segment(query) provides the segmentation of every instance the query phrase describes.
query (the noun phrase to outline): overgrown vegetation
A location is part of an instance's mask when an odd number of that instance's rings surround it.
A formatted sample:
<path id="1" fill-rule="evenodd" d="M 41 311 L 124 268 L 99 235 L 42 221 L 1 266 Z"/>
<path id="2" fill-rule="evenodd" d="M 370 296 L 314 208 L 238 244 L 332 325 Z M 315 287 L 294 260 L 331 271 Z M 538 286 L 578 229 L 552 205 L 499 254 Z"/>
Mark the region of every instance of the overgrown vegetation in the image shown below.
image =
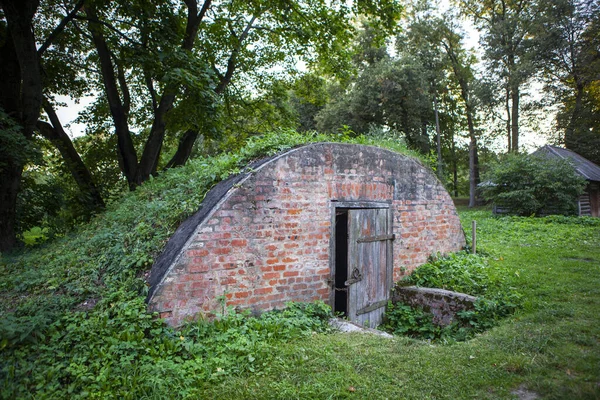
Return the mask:
<path id="1" fill-rule="evenodd" d="M 173 387 L 190 384 L 195 376 L 209 377 L 213 372 L 211 364 L 226 371 L 219 363 L 234 363 L 226 350 L 230 345 L 247 348 L 249 356 L 256 358 L 251 350 L 266 338 L 298 335 L 297 330 L 319 330 L 318 324 L 291 317 L 295 309 L 282 313 L 285 327 L 276 327 L 280 323 L 268 316 L 259 321 L 241 319 L 231 314 L 216 326 L 198 324 L 193 330 L 197 345 L 182 349 L 179 336 L 190 337 L 187 333 L 176 333 L 146 312 L 144 300 L 147 290 L 143 275 L 181 221 L 197 210 L 207 192 L 216 182 L 242 170 L 249 161 L 307 143 L 321 141 L 341 141 L 373 145 L 375 138 L 309 134 L 301 135 L 292 131 L 280 131 L 251 139 L 239 152 L 198 159 L 181 168 L 172 169 L 151 180 L 108 207 L 107 211 L 64 237 L 43 244 L 34 249 L 3 256 L 0 266 L 0 349 L 2 353 L 1 379 L 7 398 L 37 391 L 41 396 L 74 397 L 95 393 L 102 397 L 139 397 L 148 393 L 170 393 L 158 381 L 164 376 L 174 376 Z M 400 151 L 404 150 L 402 143 L 394 138 L 377 137 L 377 144 Z M 241 330 L 237 333 L 219 334 L 220 330 L 236 325 Z M 199 362 L 193 371 L 179 373 L 189 367 L 185 362 L 192 359 Z M 254 365 L 249 362 L 238 367 L 226 367 L 232 373 Z M 325 311 L 312 308 L 308 315 L 325 316 Z M 221 337 L 215 345 L 207 344 L 207 336 Z M 222 352 L 213 348 L 223 344 Z M 265 334 L 253 333 L 257 328 Z M 207 353 L 200 352 L 205 346 Z"/>
<path id="2" fill-rule="evenodd" d="M 484 256 L 460 252 L 444 257 L 436 257 L 418 268 L 411 274 L 400 281 L 398 285 L 414 285 L 422 287 L 439 288 L 478 296 L 473 309 L 459 312 L 451 325 L 440 327 L 432 322 L 433 315 L 420 308 L 413 308 L 404 304 L 389 305 L 386 314 L 386 322 L 382 328 L 395 334 L 404 334 L 415 338 L 432 339 L 440 339 L 444 341 L 465 340 L 496 325 L 500 319 L 514 312 L 519 306 L 521 297 L 514 287 L 514 272 L 504 267 L 490 265 Z"/>
<path id="3" fill-rule="evenodd" d="M 251 317 L 246 313 L 237 313 L 231 309 L 213 323 L 201 320 L 190 323 L 177 332 L 165 326 L 162 321 L 146 313 L 144 300 L 138 297 L 129 299 L 116 295 L 98 305 L 99 311 L 69 313 L 50 324 L 45 332 L 36 331 L 27 336 L 6 336 L 7 331 L 16 329 L 16 319 L 3 320 L 0 326 L 3 334 L 2 350 L 6 358 L 2 366 L 2 388 L 0 393 L 3 398 L 19 398 L 35 392 L 35 398 L 94 398 L 135 399 L 147 397 L 162 398 L 180 398 L 201 395 L 195 382 L 215 382 L 224 376 L 259 371 L 266 373 L 273 358 L 273 350 L 282 341 L 289 341 L 327 331 L 331 309 L 321 301 L 313 304 L 290 303 L 285 310 L 267 312 L 258 317 Z"/>
<path id="4" fill-rule="evenodd" d="M 504 156 L 501 161 L 491 165 L 489 171 L 484 178 L 484 182 L 480 188 L 484 197 L 503 209 L 509 214 L 525 216 L 547 214 L 554 214 L 575 215 L 577 211 L 577 197 L 582 194 L 587 181 L 579 174 L 568 160 L 554 159 L 537 155 L 517 154 L 510 153 Z"/>

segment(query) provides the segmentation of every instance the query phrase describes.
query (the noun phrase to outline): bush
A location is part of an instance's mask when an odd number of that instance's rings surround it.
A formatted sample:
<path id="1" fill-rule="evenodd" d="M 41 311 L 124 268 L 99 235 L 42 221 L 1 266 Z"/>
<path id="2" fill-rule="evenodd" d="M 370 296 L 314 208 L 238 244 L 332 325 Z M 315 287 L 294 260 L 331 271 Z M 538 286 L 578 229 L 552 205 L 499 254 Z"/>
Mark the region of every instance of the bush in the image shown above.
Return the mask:
<path id="1" fill-rule="evenodd" d="M 484 177 L 484 183 L 480 187 L 483 197 L 487 200 L 494 202 L 496 206 L 506 209 L 507 213 L 524 216 L 550 214 L 574 215 L 577 211 L 577 198 L 583 191 L 586 183 L 585 179 L 578 174 L 572 164 L 568 160 L 554 159 L 533 155 L 515 154 L 511 153 L 507 155 L 499 162 L 491 166 L 490 170 Z"/>
<path id="2" fill-rule="evenodd" d="M 513 276 L 507 269 L 497 266 L 491 266 L 484 256 L 460 252 L 444 257 L 436 257 L 426 264 L 419 267 L 410 275 L 401 280 L 399 285 L 412 285 L 450 290 L 478 296 L 473 309 L 458 312 L 453 323 L 443 328 L 432 323 L 433 315 L 420 308 L 414 308 L 401 303 L 389 305 L 385 317 L 385 324 L 381 327 L 390 333 L 406 335 L 418 339 L 460 341 L 465 340 L 496 325 L 500 319 L 509 315 L 519 308 L 521 296 L 512 286 Z"/>

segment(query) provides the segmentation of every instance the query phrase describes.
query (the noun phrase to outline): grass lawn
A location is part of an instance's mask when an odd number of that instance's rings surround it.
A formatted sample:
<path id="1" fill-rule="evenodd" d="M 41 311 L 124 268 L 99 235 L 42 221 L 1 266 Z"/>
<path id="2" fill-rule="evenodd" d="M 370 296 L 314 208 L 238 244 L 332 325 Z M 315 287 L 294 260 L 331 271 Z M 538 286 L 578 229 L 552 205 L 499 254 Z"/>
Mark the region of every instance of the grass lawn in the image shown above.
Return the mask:
<path id="1" fill-rule="evenodd" d="M 548 399 L 600 399 L 600 225 L 598 221 L 569 219 L 492 218 L 489 211 L 469 211 L 462 209 L 460 215 L 466 232 L 470 232 L 471 220 L 478 221 L 478 249 L 487 253 L 494 263 L 501 263 L 514 271 L 524 302 L 522 309 L 495 328 L 467 342 L 450 344 L 435 344 L 404 338 L 388 339 L 357 334 L 315 335 L 311 338 L 290 342 L 277 346 L 270 365 L 261 372 L 224 377 L 216 383 L 199 383 L 202 394 L 208 398 L 279 398 L 458 399 L 502 399 L 519 398 L 515 391 Z"/>

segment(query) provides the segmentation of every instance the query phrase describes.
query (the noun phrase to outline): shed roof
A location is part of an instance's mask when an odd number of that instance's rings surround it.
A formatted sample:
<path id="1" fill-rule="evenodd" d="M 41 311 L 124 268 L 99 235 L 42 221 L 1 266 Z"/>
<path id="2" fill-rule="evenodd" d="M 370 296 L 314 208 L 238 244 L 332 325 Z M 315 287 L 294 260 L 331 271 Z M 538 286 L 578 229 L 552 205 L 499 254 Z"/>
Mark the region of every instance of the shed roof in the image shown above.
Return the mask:
<path id="1" fill-rule="evenodd" d="M 558 147 L 549 145 L 545 145 L 533 153 L 536 154 L 546 154 L 552 157 L 568 159 L 573 162 L 573 164 L 579 174 L 589 181 L 600 181 L 600 167 L 578 154 L 568 149 Z"/>

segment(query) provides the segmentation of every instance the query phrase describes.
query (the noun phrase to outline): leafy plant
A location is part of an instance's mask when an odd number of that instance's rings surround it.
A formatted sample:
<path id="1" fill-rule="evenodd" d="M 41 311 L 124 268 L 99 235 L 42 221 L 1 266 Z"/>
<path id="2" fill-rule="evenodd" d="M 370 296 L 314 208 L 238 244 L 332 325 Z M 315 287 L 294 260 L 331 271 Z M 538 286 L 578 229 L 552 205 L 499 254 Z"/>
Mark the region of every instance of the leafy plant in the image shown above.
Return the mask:
<path id="1" fill-rule="evenodd" d="M 380 328 L 396 335 L 404 335 L 417 338 L 426 339 L 438 339 L 442 331 L 442 327 L 433 324 L 433 314 L 424 311 L 422 308 L 414 308 L 408 305 L 400 303 L 394 304 L 389 302 L 386 312 L 384 324 Z"/>
<path id="2" fill-rule="evenodd" d="M 499 162 L 492 165 L 489 171 L 484 177 L 484 184 L 480 185 L 481 193 L 487 200 L 492 201 L 498 206 L 506 209 L 508 213 L 522 216 L 548 214 L 561 214 L 568 215 L 575 214 L 577 210 L 577 198 L 583 192 L 586 182 L 584 178 L 577 174 L 573 166 L 566 160 L 553 159 L 539 156 L 509 153 Z"/>

